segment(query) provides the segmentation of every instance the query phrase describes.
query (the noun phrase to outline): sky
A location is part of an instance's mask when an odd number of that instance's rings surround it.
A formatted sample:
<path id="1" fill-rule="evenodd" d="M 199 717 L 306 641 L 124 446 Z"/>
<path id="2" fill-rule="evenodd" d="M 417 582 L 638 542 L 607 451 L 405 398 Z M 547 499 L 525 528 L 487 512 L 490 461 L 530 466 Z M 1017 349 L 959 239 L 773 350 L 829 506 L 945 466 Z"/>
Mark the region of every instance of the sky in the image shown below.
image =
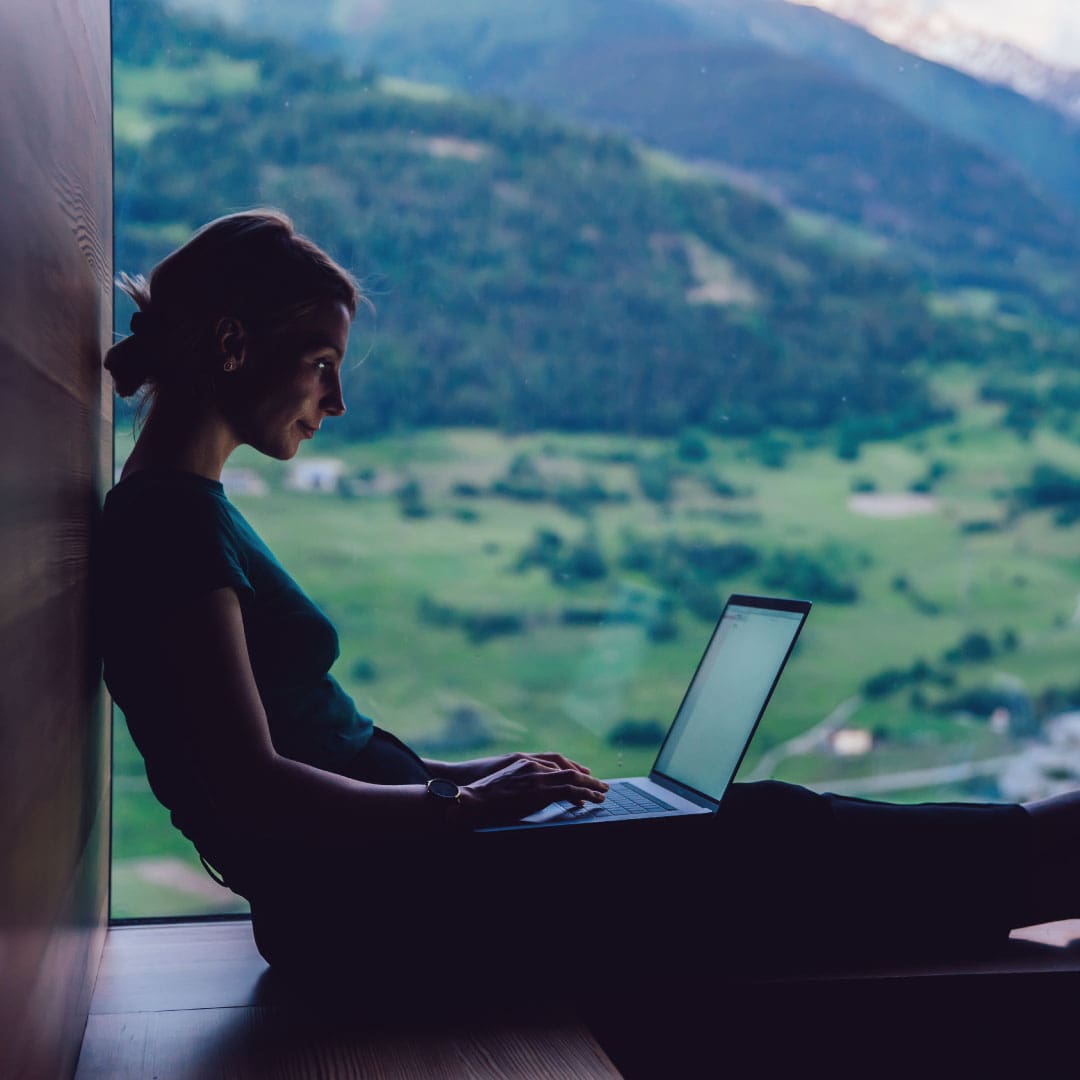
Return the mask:
<path id="1" fill-rule="evenodd" d="M 921 5 L 930 11 L 943 10 L 968 23 L 995 35 L 1010 39 L 1042 57 L 1080 70 L 1080 4 L 1075 0 L 921 0 Z"/>
<path id="2" fill-rule="evenodd" d="M 904 13 L 925 16 L 941 14 L 990 36 L 1011 41 L 1038 57 L 1068 68 L 1080 70 L 1080 2 L 1076 0 L 791 0 L 791 2 L 816 6 L 844 15 L 852 9 L 867 9 L 882 14 Z"/>

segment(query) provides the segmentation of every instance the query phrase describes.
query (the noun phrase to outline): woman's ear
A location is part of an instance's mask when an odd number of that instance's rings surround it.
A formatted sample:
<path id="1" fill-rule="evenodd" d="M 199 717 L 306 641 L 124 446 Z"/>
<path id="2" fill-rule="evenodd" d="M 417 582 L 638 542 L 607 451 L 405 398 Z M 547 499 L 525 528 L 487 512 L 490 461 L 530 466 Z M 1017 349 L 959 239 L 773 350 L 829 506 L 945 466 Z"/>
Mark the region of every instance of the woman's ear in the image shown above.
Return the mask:
<path id="1" fill-rule="evenodd" d="M 221 317 L 215 327 L 215 345 L 224 370 L 233 373 L 243 365 L 246 352 L 246 336 L 242 323 L 236 317 Z"/>

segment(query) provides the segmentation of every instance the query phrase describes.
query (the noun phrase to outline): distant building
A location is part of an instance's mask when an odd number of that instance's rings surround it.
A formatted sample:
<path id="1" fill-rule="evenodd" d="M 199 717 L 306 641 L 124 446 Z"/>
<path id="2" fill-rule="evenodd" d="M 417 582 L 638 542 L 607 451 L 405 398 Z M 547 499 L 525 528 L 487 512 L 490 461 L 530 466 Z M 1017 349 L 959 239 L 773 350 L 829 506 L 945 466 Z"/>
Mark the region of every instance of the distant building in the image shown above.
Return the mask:
<path id="1" fill-rule="evenodd" d="M 248 468 L 223 468 L 221 476 L 221 481 L 227 496 L 266 496 L 269 492 L 269 486 L 265 479 L 255 470 Z"/>
<path id="2" fill-rule="evenodd" d="M 848 727 L 837 730 L 831 735 L 830 740 L 831 749 L 837 756 L 848 757 L 862 756 L 874 749 L 874 735 L 869 729 Z"/>
<path id="3" fill-rule="evenodd" d="M 338 493 L 340 483 L 345 474 L 346 468 L 344 461 L 336 458 L 312 458 L 292 462 L 286 474 L 285 487 L 291 490 L 328 494 Z"/>

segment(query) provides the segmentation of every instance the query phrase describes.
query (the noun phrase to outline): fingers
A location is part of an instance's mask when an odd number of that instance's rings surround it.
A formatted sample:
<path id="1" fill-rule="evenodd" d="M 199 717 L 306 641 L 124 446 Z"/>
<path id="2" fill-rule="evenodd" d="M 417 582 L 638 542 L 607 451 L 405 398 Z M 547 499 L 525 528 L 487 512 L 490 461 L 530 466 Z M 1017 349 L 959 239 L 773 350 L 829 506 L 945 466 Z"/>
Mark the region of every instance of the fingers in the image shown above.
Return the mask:
<path id="1" fill-rule="evenodd" d="M 609 785 L 600 781 L 598 786 L 589 786 L 579 785 L 583 791 L 587 792 L 587 797 L 596 802 L 603 802 L 606 797 Z M 588 777 L 588 781 L 594 778 Z"/>
<path id="2" fill-rule="evenodd" d="M 591 775 L 591 771 L 586 766 L 565 757 L 564 755 L 552 752 L 539 753 L 526 755 L 534 760 L 543 762 L 559 769 L 570 769 L 586 775 Z"/>
<path id="3" fill-rule="evenodd" d="M 585 775 L 591 775 L 591 770 L 587 767 L 570 759 L 558 755 L 560 762 L 564 763 L 565 766 Z"/>
<path id="4" fill-rule="evenodd" d="M 564 799 L 579 802 L 585 800 L 602 803 L 609 787 L 608 783 L 570 768 L 551 775 L 550 781 L 558 793 L 552 792 L 553 801 Z"/>
<path id="5" fill-rule="evenodd" d="M 607 792 L 608 784 L 587 772 L 583 772 L 566 759 L 558 755 L 551 755 L 549 759 L 544 760 L 534 755 L 529 755 L 514 762 L 495 776 L 505 777 L 515 774 L 521 774 L 532 777 L 536 784 L 546 790 L 552 787 L 581 786 L 595 792 Z"/>

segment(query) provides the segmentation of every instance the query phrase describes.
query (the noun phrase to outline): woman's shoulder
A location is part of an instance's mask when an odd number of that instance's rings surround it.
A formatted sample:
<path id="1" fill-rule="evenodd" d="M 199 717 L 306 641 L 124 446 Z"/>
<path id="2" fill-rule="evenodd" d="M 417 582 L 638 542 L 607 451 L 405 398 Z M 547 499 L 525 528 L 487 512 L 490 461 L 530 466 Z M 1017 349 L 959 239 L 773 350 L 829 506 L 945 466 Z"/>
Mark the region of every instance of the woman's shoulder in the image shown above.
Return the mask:
<path id="1" fill-rule="evenodd" d="M 105 514 L 120 514 L 141 513 L 151 509 L 158 514 L 173 506 L 187 512 L 199 506 L 217 511 L 229 507 L 222 483 L 200 475 L 177 469 L 145 468 L 125 474 L 108 493 L 105 500 Z"/>
<path id="2" fill-rule="evenodd" d="M 196 474 L 173 469 L 142 469 L 125 475 L 108 493 L 105 500 L 103 518 L 107 536 L 124 535 L 132 539 L 142 535 L 152 535 L 158 538 L 173 537 L 178 541 L 195 533 L 233 532 L 229 503 L 221 483 Z"/>
<path id="3" fill-rule="evenodd" d="M 230 512 L 230 506 L 220 483 L 198 475 L 177 470 L 145 469 L 126 474 L 106 496 L 100 547 L 102 568 L 106 575 L 127 579 L 134 575 L 144 580 L 152 578 L 171 590 L 191 589 L 201 582 L 211 581 L 248 587 L 245 571 L 248 556 Z"/>
<path id="4" fill-rule="evenodd" d="M 119 492 L 180 491 L 201 492 L 211 494 L 221 494 L 224 490 L 222 483 L 205 476 L 179 468 L 160 466 L 144 466 L 132 470 L 125 468 L 110 494 Z"/>

